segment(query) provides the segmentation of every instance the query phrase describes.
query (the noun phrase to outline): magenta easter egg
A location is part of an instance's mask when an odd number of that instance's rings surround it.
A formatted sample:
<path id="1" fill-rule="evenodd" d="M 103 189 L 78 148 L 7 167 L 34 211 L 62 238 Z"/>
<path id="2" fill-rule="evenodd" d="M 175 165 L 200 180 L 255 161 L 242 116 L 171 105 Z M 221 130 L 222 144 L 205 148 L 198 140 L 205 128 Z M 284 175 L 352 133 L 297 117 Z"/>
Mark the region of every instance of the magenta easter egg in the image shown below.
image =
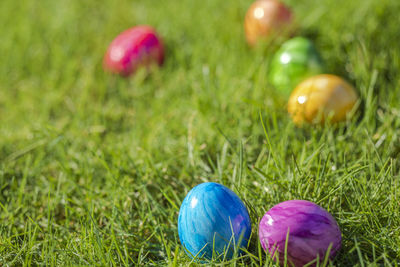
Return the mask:
<path id="1" fill-rule="evenodd" d="M 298 267 L 314 261 L 310 266 L 315 266 L 317 261 L 322 262 L 325 258 L 327 252 L 330 247 L 329 258 L 332 259 L 341 247 L 341 233 L 338 224 L 331 214 L 321 207 L 314 203 L 303 200 L 290 200 L 278 204 L 271 208 L 262 218 L 259 225 L 259 236 L 261 244 L 264 250 L 268 250 L 270 255 L 275 259 L 279 259 L 280 264 L 284 264 L 286 239 L 288 235 L 287 246 L 287 265 Z"/>
<path id="2" fill-rule="evenodd" d="M 152 27 L 143 25 L 144 26 L 137 26 L 129 29 L 123 32 L 115 38 L 109 46 L 104 57 L 103 65 L 105 70 L 125 76 L 127 76 L 135 72 L 139 67 L 149 67 L 154 64 L 161 65 L 164 59 L 164 50 L 162 41 L 158 35 Z"/>

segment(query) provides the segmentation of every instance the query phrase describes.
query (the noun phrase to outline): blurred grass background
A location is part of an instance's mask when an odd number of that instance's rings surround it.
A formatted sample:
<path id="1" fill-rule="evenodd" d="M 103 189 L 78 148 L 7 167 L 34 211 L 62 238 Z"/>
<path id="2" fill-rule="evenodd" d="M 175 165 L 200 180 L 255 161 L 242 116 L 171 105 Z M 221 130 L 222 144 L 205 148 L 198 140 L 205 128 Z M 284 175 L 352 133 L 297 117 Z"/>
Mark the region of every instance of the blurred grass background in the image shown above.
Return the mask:
<path id="1" fill-rule="evenodd" d="M 318 203 L 334 215 L 343 232 L 343 247 L 333 265 L 342 266 L 397 265 L 400 261 L 400 199 L 399 195 L 400 117 L 400 61 L 399 0 L 319 0 L 285 1 L 294 10 L 299 29 L 298 34 L 311 38 L 320 50 L 331 71 L 346 78 L 356 87 L 361 99 L 360 112 L 354 120 L 338 127 L 295 127 L 286 112 L 286 101 L 267 81 L 268 62 L 276 48 L 250 50 L 245 43 L 243 28 L 244 15 L 251 1 L 181 0 L 101 1 L 53 0 L 1 0 L 0 7 L 0 261 L 4 266 L 25 265 L 185 265 L 191 263 L 180 245 L 176 225 L 181 201 L 192 186 L 207 181 L 223 183 L 238 193 L 248 206 L 253 224 L 253 234 L 248 254 L 229 263 L 247 265 L 272 265 L 271 261 L 261 251 L 257 236 L 257 222 L 267 210 L 279 202 L 290 199 L 306 199 Z M 111 40 L 124 29 L 140 24 L 150 24 L 159 31 L 167 47 L 165 65 L 147 78 L 142 71 L 129 80 L 106 74 L 102 71 L 102 57 Z"/>

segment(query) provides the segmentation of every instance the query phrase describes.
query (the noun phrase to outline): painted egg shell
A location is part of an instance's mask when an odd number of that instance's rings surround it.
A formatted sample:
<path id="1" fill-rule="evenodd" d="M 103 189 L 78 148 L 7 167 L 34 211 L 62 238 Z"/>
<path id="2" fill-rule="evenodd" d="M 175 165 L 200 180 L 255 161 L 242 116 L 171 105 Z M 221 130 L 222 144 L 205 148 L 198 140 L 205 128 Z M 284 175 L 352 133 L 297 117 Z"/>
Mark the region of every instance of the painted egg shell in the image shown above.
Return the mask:
<path id="1" fill-rule="evenodd" d="M 244 204 L 235 193 L 219 183 L 201 183 L 195 187 L 188 193 L 183 202 L 180 209 L 178 221 L 178 226 L 179 238 L 187 253 L 191 257 L 212 259 L 214 250 L 214 258 L 231 258 L 234 254 L 234 252 L 247 247 L 248 242 L 251 231 L 251 224 L 248 212 Z"/>
<path id="2" fill-rule="evenodd" d="M 296 124 L 302 124 L 303 122 L 322 123 L 325 121 L 334 122 L 344 121 L 352 110 L 358 99 L 355 89 L 348 83 L 338 76 L 326 74 L 321 74 L 307 79 L 299 84 L 290 95 L 288 106 L 288 111 L 291 115 L 293 120 Z"/>
<path id="3" fill-rule="evenodd" d="M 287 260 L 288 266 L 302 266 L 318 258 L 322 262 L 329 248 L 330 253 L 329 256 L 332 260 L 341 246 L 341 233 L 338 225 L 335 219 L 327 211 L 316 204 L 305 200 L 290 200 L 278 204 L 271 208 L 263 217 L 259 225 L 259 236 L 262 247 L 269 252 L 274 259 L 279 259 L 280 263 L 284 264 L 285 247 L 287 234 L 289 237 L 287 244 Z"/>
<path id="4" fill-rule="evenodd" d="M 284 43 L 274 56 L 271 62 L 269 75 L 271 84 L 273 84 L 277 89 L 286 94 L 289 95 L 290 93 L 298 83 L 309 77 L 326 72 L 322 58 L 311 41 L 302 37 L 296 37 Z"/>
<path id="5" fill-rule="evenodd" d="M 292 11 L 281 2 L 277 0 L 257 0 L 250 6 L 247 12 L 245 17 L 245 21 L 244 25 L 247 42 L 251 45 L 255 45 L 260 39 L 267 39 L 276 36 L 277 34 L 284 35 L 290 32 L 292 25 Z"/>
<path id="6" fill-rule="evenodd" d="M 105 69 L 111 72 L 127 76 L 135 72 L 140 66 L 148 67 L 153 64 L 162 65 L 164 58 L 164 51 L 162 41 L 152 27 L 143 25 L 144 26 L 137 26 L 129 29 L 123 32 L 114 39 L 108 48 L 104 58 L 103 65 Z"/>

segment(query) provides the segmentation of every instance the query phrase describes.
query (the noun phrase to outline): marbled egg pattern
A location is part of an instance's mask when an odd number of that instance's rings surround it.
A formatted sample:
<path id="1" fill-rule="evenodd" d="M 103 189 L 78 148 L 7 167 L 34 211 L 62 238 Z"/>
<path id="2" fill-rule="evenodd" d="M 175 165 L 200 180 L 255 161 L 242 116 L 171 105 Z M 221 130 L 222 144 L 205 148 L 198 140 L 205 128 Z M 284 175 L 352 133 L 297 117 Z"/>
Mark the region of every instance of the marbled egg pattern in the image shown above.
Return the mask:
<path id="1" fill-rule="evenodd" d="M 270 254 L 279 253 L 279 259 L 282 264 L 284 260 L 285 244 L 287 234 L 289 230 L 289 238 L 287 250 L 288 262 L 295 266 L 302 266 L 316 259 L 318 254 L 322 261 L 328 248 L 332 244 L 330 252 L 330 258 L 333 258 L 341 246 L 341 233 L 338 225 L 334 218 L 325 210 L 316 204 L 308 201 L 300 200 L 291 200 L 280 203 L 271 208 L 264 216 L 260 222 L 259 227 L 259 237 L 263 248 L 269 251 Z"/>
<path id="2" fill-rule="evenodd" d="M 238 247 L 246 247 L 251 231 L 251 222 L 246 207 L 236 194 L 224 186 L 216 183 L 203 183 L 193 188 L 184 199 L 180 209 L 178 221 L 178 229 L 180 240 L 189 253 L 191 257 L 196 255 L 200 252 L 199 257 L 203 257 L 211 259 L 213 254 L 213 243 L 216 256 L 221 255 L 227 250 L 226 256 L 229 258 L 233 256 L 234 248 L 234 243 Z M 238 244 L 239 240 L 242 243 Z M 234 237 L 232 239 L 232 232 Z"/>
<path id="3" fill-rule="evenodd" d="M 323 123 L 326 121 L 333 123 L 344 121 L 351 113 L 358 100 L 358 97 L 354 87 L 343 79 L 337 76 L 328 74 L 322 74 L 313 76 L 303 81 L 294 89 L 289 98 L 288 105 L 288 110 L 294 122 L 299 125 L 305 122 L 316 123 Z"/>

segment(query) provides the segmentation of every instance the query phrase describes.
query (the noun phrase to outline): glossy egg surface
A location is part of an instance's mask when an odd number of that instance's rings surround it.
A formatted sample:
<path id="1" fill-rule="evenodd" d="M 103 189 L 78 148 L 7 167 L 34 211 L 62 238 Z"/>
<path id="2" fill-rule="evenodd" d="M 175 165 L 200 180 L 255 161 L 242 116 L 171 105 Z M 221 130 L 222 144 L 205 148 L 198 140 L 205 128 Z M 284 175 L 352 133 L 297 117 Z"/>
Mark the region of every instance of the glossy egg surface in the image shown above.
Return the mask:
<path id="1" fill-rule="evenodd" d="M 103 63 L 104 68 L 108 71 L 122 75 L 127 76 L 135 72 L 140 67 L 148 67 L 154 64 L 162 65 L 164 58 L 164 50 L 162 42 L 160 38 L 153 28 L 149 26 L 144 25 L 142 26 L 137 26 L 129 29 L 123 32 L 115 38 L 109 46 L 104 58 Z"/>
<path id="2" fill-rule="evenodd" d="M 288 266 L 302 266 L 318 258 L 323 261 L 328 248 L 330 247 L 330 252 L 329 256 L 332 260 L 341 246 L 341 233 L 337 223 L 330 213 L 315 203 L 303 200 L 290 200 L 278 204 L 271 208 L 262 218 L 259 225 L 259 236 L 262 247 L 267 250 L 274 259 L 278 259 L 282 265 L 284 261 L 286 239 L 289 234 L 289 238 L 287 244 L 287 258 Z"/>
<path id="3" fill-rule="evenodd" d="M 251 232 L 251 224 L 248 212 L 244 204 L 235 193 L 221 184 L 209 182 L 200 184 L 195 187 L 188 193 L 183 202 L 180 209 L 178 221 L 178 230 L 180 240 L 188 255 L 192 257 L 211 259 L 212 258 L 232 258 L 234 251 L 247 246 L 249 237 Z"/>
<path id="4" fill-rule="evenodd" d="M 272 38 L 278 35 L 285 35 L 290 32 L 292 25 L 292 12 L 286 5 L 281 2 L 277 0 L 257 0 L 250 6 L 246 14 L 244 24 L 246 39 L 249 44 L 253 46 L 261 39 L 265 39 Z"/>
<path id="5" fill-rule="evenodd" d="M 345 120 L 350 114 L 358 99 L 355 88 L 343 79 L 337 76 L 328 74 L 321 74 L 307 79 L 300 83 L 291 94 L 288 103 L 288 111 L 291 115 L 293 120 L 296 124 L 302 124 L 303 122 L 318 123 L 323 123 L 324 121 L 337 122 Z"/>
<path id="6" fill-rule="evenodd" d="M 296 85 L 305 79 L 312 76 L 326 72 L 325 71 L 325 67 L 322 58 L 312 42 L 306 38 L 300 37 L 296 37 L 284 43 L 274 56 L 271 62 L 270 67 L 269 76 L 271 84 L 276 88 L 285 94 L 289 95 Z"/>

